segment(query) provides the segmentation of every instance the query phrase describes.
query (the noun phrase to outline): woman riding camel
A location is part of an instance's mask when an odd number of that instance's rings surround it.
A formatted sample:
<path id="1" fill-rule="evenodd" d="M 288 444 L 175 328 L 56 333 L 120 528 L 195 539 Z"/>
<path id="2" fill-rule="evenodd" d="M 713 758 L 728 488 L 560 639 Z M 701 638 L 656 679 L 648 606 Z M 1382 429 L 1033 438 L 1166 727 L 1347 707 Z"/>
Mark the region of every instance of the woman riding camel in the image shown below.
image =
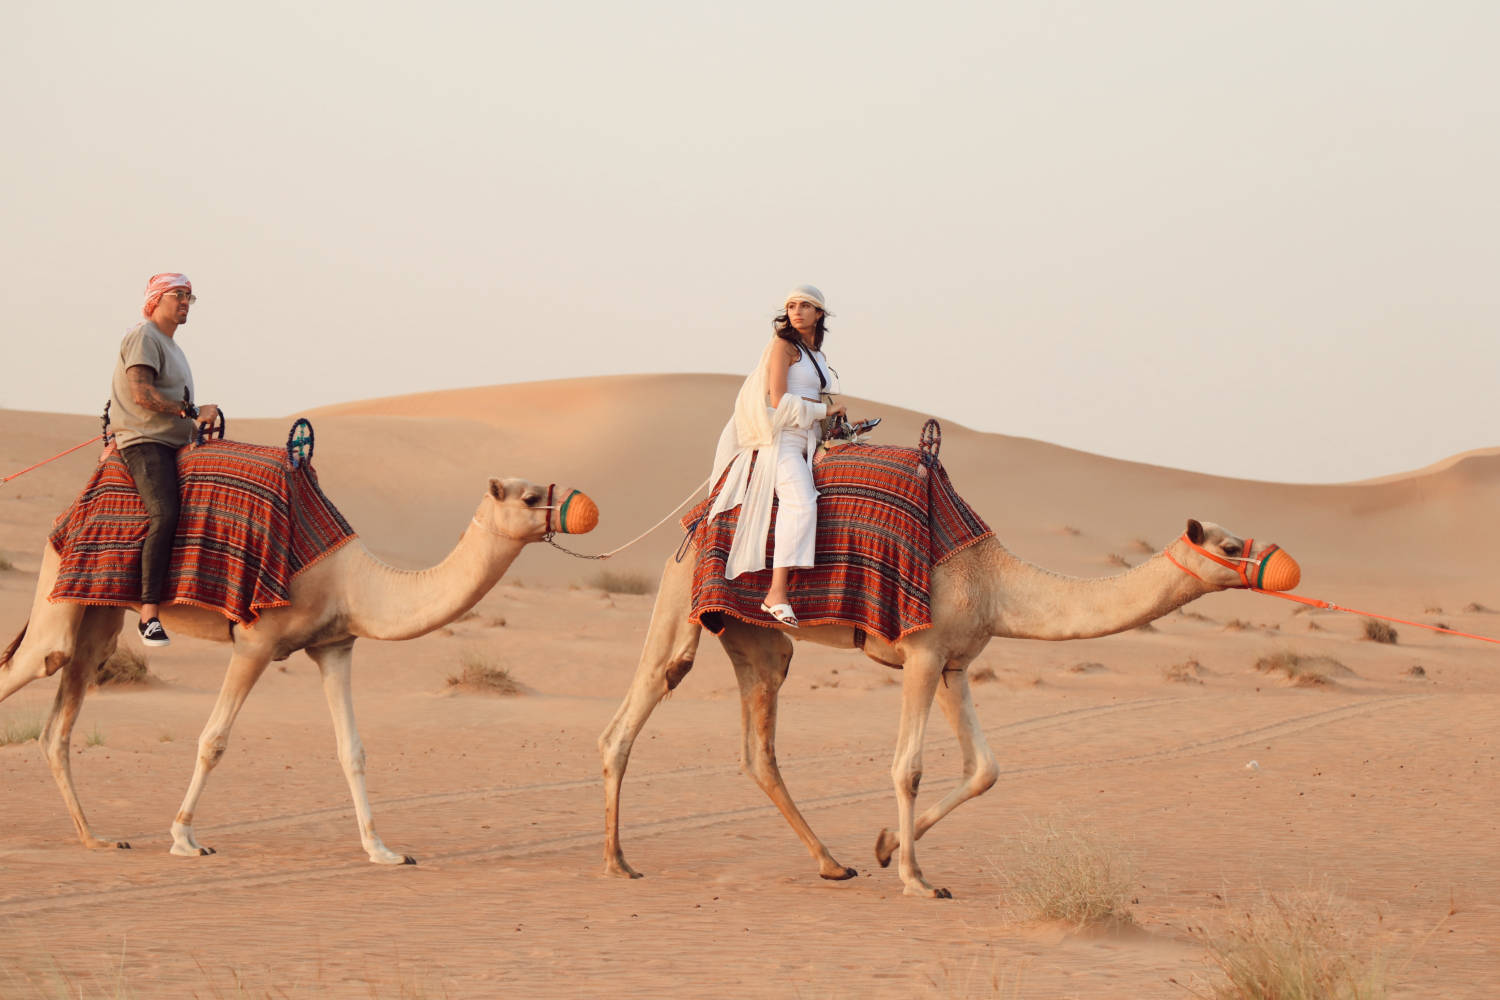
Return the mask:
<path id="1" fill-rule="evenodd" d="M 739 520 L 726 564 L 727 579 L 764 568 L 773 497 L 776 501 L 775 537 L 770 584 L 760 608 L 786 626 L 797 627 L 799 623 L 788 598 L 791 569 L 814 566 L 817 509 L 812 470 L 823 418 L 845 414 L 844 406 L 825 401 L 824 394 L 838 391 L 822 350 L 828 313 L 822 292 L 810 285 L 800 285 L 787 295 L 783 311 L 774 320 L 775 335 L 738 393 L 734 413 L 721 435 L 716 452 L 711 483 L 729 469 L 709 517 L 740 506 Z"/>

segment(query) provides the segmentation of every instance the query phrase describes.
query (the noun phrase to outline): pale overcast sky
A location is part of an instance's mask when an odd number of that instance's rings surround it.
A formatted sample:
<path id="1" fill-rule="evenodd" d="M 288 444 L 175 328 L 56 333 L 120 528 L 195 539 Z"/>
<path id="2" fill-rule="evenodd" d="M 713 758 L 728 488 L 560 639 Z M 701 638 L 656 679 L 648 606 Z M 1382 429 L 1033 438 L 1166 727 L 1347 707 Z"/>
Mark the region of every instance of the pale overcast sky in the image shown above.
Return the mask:
<path id="1" fill-rule="evenodd" d="M 1500 441 L 1495 387 L 1499 311 L 1500 5 L 1489 2 L 1007 2 L 910 4 L 789 2 L 282 2 L 248 4 L 9 0 L 0 47 L 2 217 L 0 305 L 9 317 L 0 407 L 94 413 L 102 407 L 119 337 L 138 318 L 142 285 L 157 270 L 188 272 L 201 299 L 182 335 L 204 401 L 219 401 L 231 416 L 279 416 L 331 402 L 454 387 L 622 372 L 743 372 L 757 359 L 782 293 L 800 281 L 820 285 L 836 314 L 826 349 L 848 392 L 1001 432 L 1129 459 L 1256 479 L 1331 482 L 1395 473 Z M 720 423 L 726 412 L 682 416 Z"/>

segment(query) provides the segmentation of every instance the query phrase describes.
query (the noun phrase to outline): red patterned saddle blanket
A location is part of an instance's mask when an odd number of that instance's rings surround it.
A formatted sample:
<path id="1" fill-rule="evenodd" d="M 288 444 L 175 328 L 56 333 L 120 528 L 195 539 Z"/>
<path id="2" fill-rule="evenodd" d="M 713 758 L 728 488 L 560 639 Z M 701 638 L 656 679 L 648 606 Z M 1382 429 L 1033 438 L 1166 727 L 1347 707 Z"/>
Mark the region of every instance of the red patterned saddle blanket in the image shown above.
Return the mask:
<path id="1" fill-rule="evenodd" d="M 931 568 L 994 533 L 955 491 L 943 466 L 935 460 L 925 469 L 922 453 L 911 448 L 849 444 L 830 449 L 814 467 L 814 482 L 819 493 L 815 567 L 794 572 L 790 599 L 802 625 L 842 624 L 892 640 L 931 626 L 929 597 Z M 769 569 L 725 580 L 725 568 L 740 510 L 725 511 L 710 522 L 705 519 L 723 481 L 682 520 L 699 552 L 694 575 L 691 620 L 717 632 L 723 628 L 716 615 L 728 614 L 756 625 L 773 626 L 774 621 L 759 608 L 769 582 Z M 774 548 L 774 522 L 767 544 L 767 566 Z"/>
<path id="2" fill-rule="evenodd" d="M 181 512 L 162 603 L 189 604 L 217 611 L 233 622 L 250 626 L 263 609 L 288 605 L 290 584 L 295 576 L 354 537 L 355 532 L 321 490 L 315 473 L 308 462 L 293 470 L 283 449 L 219 440 L 178 451 Z M 139 601 L 140 547 L 147 529 L 147 515 L 129 471 L 114 452 L 96 470 L 83 491 L 54 524 L 49 541 L 62 560 L 50 601 L 126 607 Z"/>

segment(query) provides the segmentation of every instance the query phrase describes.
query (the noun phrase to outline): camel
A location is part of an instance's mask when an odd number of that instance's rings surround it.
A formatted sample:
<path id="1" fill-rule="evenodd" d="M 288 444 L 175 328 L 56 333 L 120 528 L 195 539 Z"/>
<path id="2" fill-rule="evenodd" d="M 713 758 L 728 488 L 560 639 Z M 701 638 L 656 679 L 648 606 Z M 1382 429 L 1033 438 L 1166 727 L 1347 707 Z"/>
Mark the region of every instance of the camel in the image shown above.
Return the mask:
<path id="1" fill-rule="evenodd" d="M 397 570 L 376 559 L 356 537 L 293 578 L 287 607 L 265 609 L 252 627 L 236 627 L 217 612 L 185 605 L 163 606 L 161 615 L 168 632 L 230 643 L 232 654 L 216 705 L 200 737 L 194 774 L 172 827 L 172 855 L 201 856 L 216 853 L 196 840 L 192 821 L 208 775 L 223 756 L 236 715 L 268 664 L 304 649 L 319 667 L 336 734 L 338 755 L 354 801 L 361 843 L 372 863 L 415 864 L 412 856 L 390 850 L 376 834 L 366 790 L 364 749 L 355 725 L 351 688 L 352 647 L 357 637 L 398 641 L 423 635 L 459 618 L 494 587 L 526 544 L 545 539 L 553 530 L 588 531 L 597 523 L 597 507 L 582 493 L 536 485 L 518 478 L 492 478 L 475 514 L 453 550 L 439 565 L 420 571 Z M 84 846 L 129 848 L 129 843 L 96 837 L 86 820 L 74 788 L 70 766 L 70 734 L 88 686 L 100 664 L 114 651 L 126 608 L 49 602 L 60 561 L 50 543 L 46 548 L 29 622 L 0 657 L 0 702 L 33 680 L 63 672 L 40 743 Z"/>
<path id="2" fill-rule="evenodd" d="M 1252 545 L 1213 523 L 1188 520 L 1185 533 L 1153 558 L 1113 578 L 1079 579 L 1055 574 L 1021 560 L 990 536 L 933 568 L 930 589 L 932 626 L 893 643 L 871 634 L 863 639 L 863 652 L 876 662 L 903 670 L 901 713 L 892 768 L 898 812 L 898 831 L 881 830 L 874 849 L 882 868 L 899 852 L 899 873 L 906 895 L 951 899 L 949 890 L 932 886 L 918 866 L 914 843 L 957 806 L 985 792 L 998 780 L 998 765 L 977 718 L 966 669 L 994 636 L 1058 641 L 1114 634 L 1148 623 L 1208 593 L 1252 584 L 1247 566 L 1274 566 L 1275 581 L 1256 580 L 1265 589 L 1291 589 L 1301 572 L 1288 554 L 1272 545 Z M 774 748 L 778 692 L 788 673 L 795 639 L 848 649 L 856 648 L 856 632 L 848 626 L 821 625 L 785 631 L 724 616 L 720 640 L 733 665 L 740 690 L 744 769 L 772 800 L 817 863 L 821 877 L 832 880 L 852 879 L 857 871 L 838 863 L 799 812 L 779 772 Z M 639 878 L 622 854 L 619 831 L 621 787 L 633 743 L 656 705 L 678 685 L 693 666 L 701 629 L 689 620 L 696 549 L 666 564 L 638 668 L 623 702 L 598 740 L 605 783 L 604 873 Z M 930 707 L 935 697 L 957 735 L 963 758 L 960 784 L 917 817 L 913 809 L 923 773 L 922 750 Z"/>

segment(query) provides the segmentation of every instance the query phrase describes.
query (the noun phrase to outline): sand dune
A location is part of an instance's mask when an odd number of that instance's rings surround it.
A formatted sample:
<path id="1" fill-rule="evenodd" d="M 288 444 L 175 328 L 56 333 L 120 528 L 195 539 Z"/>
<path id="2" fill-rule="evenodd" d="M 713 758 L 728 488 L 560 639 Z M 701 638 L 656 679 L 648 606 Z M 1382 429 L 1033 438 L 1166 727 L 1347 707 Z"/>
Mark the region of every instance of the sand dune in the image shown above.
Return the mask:
<path id="1" fill-rule="evenodd" d="M 225 649 L 185 639 L 150 657 L 159 687 L 92 694 L 75 737 L 74 772 L 95 827 L 135 842 L 133 852 L 84 852 L 34 745 L 1 746 L 0 996 L 41 995 L 50 970 L 105 984 L 119 967 L 137 996 L 216 995 L 243 981 L 252 996 L 400 996 L 404 986 L 441 996 L 970 996 L 999 973 L 1025 997 L 1175 997 L 1208 967 L 1191 928 L 1215 924 L 1260 890 L 1291 891 L 1326 881 L 1402 970 L 1399 997 L 1490 997 L 1500 979 L 1500 884 L 1495 873 L 1500 672 L 1495 645 L 1399 626 L 1396 645 L 1366 642 L 1358 618 L 1244 593 L 1212 595 L 1142 631 L 1072 643 L 993 642 L 975 667 L 980 715 L 1004 769 L 997 787 L 944 820 L 921 844 L 925 872 L 959 897 L 944 903 L 903 899 L 896 875 L 872 864 L 874 834 L 894 820 L 888 768 L 900 697 L 891 672 L 852 653 L 799 647 L 782 702 L 779 754 L 792 791 L 838 858 L 862 871 L 852 883 L 824 883 L 776 812 L 737 767 L 739 710 L 732 671 L 711 639 L 684 685 L 654 715 L 633 756 L 622 826 L 628 858 L 649 877 L 636 883 L 599 877 L 602 806 L 594 741 L 628 685 L 651 612 L 650 595 L 607 595 L 589 585 L 601 566 L 533 545 L 471 619 L 409 643 L 359 643 L 354 683 L 377 823 L 389 845 L 419 856 L 417 869 L 382 870 L 363 861 L 313 663 L 299 655 L 269 671 L 248 702 L 200 811 L 198 835 L 221 853 L 192 861 L 167 856 L 168 831 L 226 660 Z M 1309 486 L 1235 480 L 1112 459 L 944 423 L 942 457 L 955 484 L 1017 555 L 1062 573 L 1101 577 L 1150 557 L 1196 516 L 1286 547 L 1303 565 L 1301 592 L 1367 610 L 1498 636 L 1500 447 L 1361 483 Z M 600 503 L 600 530 L 565 543 L 588 554 L 615 548 L 663 516 L 702 481 L 738 380 L 724 375 L 665 375 L 580 379 L 375 399 L 312 410 L 322 485 L 375 553 L 401 567 L 435 564 L 459 536 L 491 474 L 578 486 Z M 1055 816 L 1125 842 L 1138 868 L 1134 934 L 1083 938 L 1028 923 L 1006 879 L 1028 819 Z M 84 482 L 96 453 L 87 449 L 0 488 L 0 626 L 6 641 L 25 620 L 46 528 Z M 0 472 L 10 472 L 88 437 L 97 418 L 0 410 Z M 450 693 L 445 680 L 466 653 L 504 665 L 529 693 L 512 699 Z M 1255 670 L 1256 660 L 1280 652 L 1332 658 L 1346 670 L 1310 688 Z M 934 712 L 922 804 L 945 791 L 960 765 L 956 742 Z M 669 525 L 606 565 L 653 579 L 681 536 Z M 877 440 L 914 445 L 926 415 L 852 399 L 851 412 L 884 416 Z M 0 725 L 43 715 L 56 684 L 39 680 L 0 706 Z M 273 445 L 291 422 L 230 416 L 231 437 Z"/>

